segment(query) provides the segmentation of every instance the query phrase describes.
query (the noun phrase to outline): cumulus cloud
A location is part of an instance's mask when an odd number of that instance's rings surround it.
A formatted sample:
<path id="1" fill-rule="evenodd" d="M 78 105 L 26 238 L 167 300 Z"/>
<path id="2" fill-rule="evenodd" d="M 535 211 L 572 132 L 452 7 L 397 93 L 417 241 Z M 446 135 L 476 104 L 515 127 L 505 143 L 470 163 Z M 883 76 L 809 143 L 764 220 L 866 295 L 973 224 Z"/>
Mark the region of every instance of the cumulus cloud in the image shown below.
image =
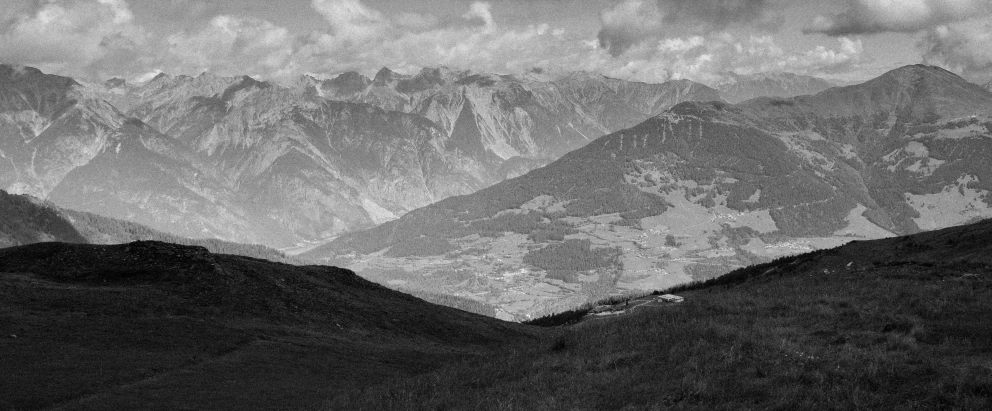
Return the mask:
<path id="1" fill-rule="evenodd" d="M 924 58 L 929 62 L 940 63 L 977 81 L 989 81 L 992 76 L 992 16 L 987 18 L 971 20 L 947 25 L 943 25 L 927 31 L 922 38 L 919 45 L 923 53 Z"/>
<path id="2" fill-rule="evenodd" d="M 55 70 L 62 70 L 76 66 L 87 66 L 110 55 L 129 54 L 143 40 L 144 34 L 133 22 L 133 16 L 124 0 L 51 0 L 37 3 L 32 7 L 22 9 L 20 15 L 10 18 L 0 35 L 0 54 L 6 59 L 24 64 L 35 65 Z"/>
<path id="3" fill-rule="evenodd" d="M 475 2 L 472 3 L 468 12 L 463 15 L 463 18 L 471 20 L 477 20 L 481 21 L 488 32 L 495 31 L 496 27 L 491 11 L 491 4 L 484 2 Z"/>
<path id="4" fill-rule="evenodd" d="M 848 0 L 846 10 L 838 14 L 826 16 L 817 16 L 807 29 L 806 33 L 821 33 L 833 36 L 845 36 L 857 34 L 870 34 L 888 32 L 912 33 L 946 24 L 992 14 L 992 1 L 986 0 Z"/>
<path id="5" fill-rule="evenodd" d="M 489 3 L 475 2 L 461 16 L 461 21 L 439 25 L 436 18 L 429 18 L 427 27 L 407 24 L 396 17 L 391 17 L 389 24 L 380 31 L 375 41 L 350 41 L 332 32 L 315 32 L 306 37 L 293 59 L 294 63 L 312 73 L 333 73 L 347 70 L 374 71 L 383 66 L 388 66 L 398 71 L 413 71 L 420 67 L 442 65 L 508 72 L 520 62 L 532 63 L 560 53 L 564 47 L 561 31 L 554 30 L 547 24 L 513 28 L 501 28 L 495 20 Z"/>
<path id="6" fill-rule="evenodd" d="M 312 7 L 326 19 L 330 26 L 331 34 L 338 37 L 354 40 L 368 40 L 382 35 L 391 28 L 387 18 L 380 12 L 365 6 L 360 0 L 312 0 Z"/>
<path id="7" fill-rule="evenodd" d="M 168 52 L 165 58 L 160 64 L 176 71 L 197 73 L 205 71 L 265 75 L 278 71 L 287 64 L 293 53 L 295 39 L 286 28 L 279 27 L 267 21 L 254 18 L 242 18 L 226 15 L 213 17 L 208 26 L 194 33 L 178 33 L 165 38 Z"/>
<path id="8" fill-rule="evenodd" d="M 599 45 L 608 50 L 612 55 L 617 56 L 621 54 L 632 46 L 658 33 L 661 29 L 662 14 L 653 0 L 625 0 L 611 8 L 603 10 L 600 14 L 602 28 L 598 34 Z"/>
<path id="9" fill-rule="evenodd" d="M 818 46 L 812 49 L 800 52 L 785 51 L 770 35 L 750 35 L 741 39 L 726 32 L 719 32 L 705 35 L 669 38 L 646 42 L 632 48 L 620 59 L 612 58 L 600 60 L 590 68 L 612 76 L 644 81 L 662 81 L 670 79 L 689 79 L 709 84 L 720 83 L 729 71 L 744 74 L 763 72 L 788 72 L 829 77 L 837 73 L 855 70 L 867 61 L 861 41 L 841 37 L 835 47 Z"/>
<path id="10" fill-rule="evenodd" d="M 599 45 L 609 50 L 612 55 L 617 56 L 636 44 L 664 37 L 675 31 L 703 34 L 722 30 L 735 25 L 751 25 L 758 29 L 763 30 L 774 28 L 778 25 L 769 19 L 769 0 L 623 0 L 604 10 L 600 14 L 602 27 L 598 35 Z"/>

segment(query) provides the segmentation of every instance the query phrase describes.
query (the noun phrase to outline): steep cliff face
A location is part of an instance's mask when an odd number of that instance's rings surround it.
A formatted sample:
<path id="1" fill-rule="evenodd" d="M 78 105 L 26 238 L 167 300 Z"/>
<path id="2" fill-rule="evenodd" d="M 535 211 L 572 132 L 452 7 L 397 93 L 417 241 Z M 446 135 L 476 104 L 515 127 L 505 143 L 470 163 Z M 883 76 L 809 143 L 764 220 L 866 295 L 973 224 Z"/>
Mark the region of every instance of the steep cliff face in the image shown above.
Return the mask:
<path id="1" fill-rule="evenodd" d="M 860 85 L 826 90 L 814 96 L 756 99 L 740 104 L 686 102 L 636 126 L 604 136 L 542 168 L 469 195 L 447 199 L 370 230 L 349 234 L 309 253 L 311 257 L 351 261 L 351 267 L 381 281 L 477 296 L 521 317 L 552 311 L 618 292 L 651 290 L 719 275 L 737 267 L 812 249 L 835 246 L 855 239 L 876 238 L 946 227 L 992 216 L 992 93 L 938 67 L 907 66 Z M 484 273 L 470 281 L 456 273 Z M 404 271 L 409 266 L 424 267 L 429 260 L 430 270 Z M 440 274 L 449 275 L 451 282 L 436 284 Z"/>
<path id="2" fill-rule="evenodd" d="M 746 75 L 741 75 L 734 73 L 728 73 L 725 80 L 715 85 L 725 100 L 732 103 L 737 103 L 760 97 L 793 97 L 803 95 L 813 95 L 836 85 L 816 77 L 799 75 L 788 73 L 762 73 Z"/>

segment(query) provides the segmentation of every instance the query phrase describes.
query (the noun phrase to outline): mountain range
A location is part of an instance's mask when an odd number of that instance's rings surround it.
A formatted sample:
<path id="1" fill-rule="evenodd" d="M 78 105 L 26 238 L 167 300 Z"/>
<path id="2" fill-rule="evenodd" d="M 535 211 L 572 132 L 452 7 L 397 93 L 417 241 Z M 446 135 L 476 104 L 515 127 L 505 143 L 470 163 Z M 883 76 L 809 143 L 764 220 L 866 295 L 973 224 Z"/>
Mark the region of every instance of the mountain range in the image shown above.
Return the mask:
<path id="1" fill-rule="evenodd" d="M 618 293 L 641 292 L 721 275 L 735 268 L 807 250 L 830 247 L 854 240 L 902 235 L 961 224 L 991 216 L 992 93 L 941 68 L 917 65 L 897 69 L 862 84 L 828 89 L 810 97 L 752 99 L 737 105 L 715 102 L 684 102 L 634 127 L 606 135 L 544 167 L 468 195 L 448 198 L 366 231 L 349 233 L 304 255 L 342 264 L 382 283 L 439 290 L 496 304 L 507 317 L 528 318 Z"/>
<path id="2" fill-rule="evenodd" d="M 320 240 L 388 221 L 408 211 L 454 195 L 466 194 L 544 164 L 605 133 L 635 124 L 679 102 L 691 99 L 719 99 L 718 92 L 695 82 L 677 81 L 657 85 L 621 81 L 580 72 L 553 78 L 532 73 L 521 77 L 427 69 L 414 76 L 403 76 L 384 69 L 372 80 L 350 72 L 322 82 L 306 76 L 293 88 L 242 77 L 160 75 L 135 87 L 118 78 L 96 86 L 25 67 L 1 66 L 0 71 L 0 164 L 0 187 L 14 193 L 28 193 L 69 208 L 137 222 L 185 237 L 210 237 L 282 247 Z"/>

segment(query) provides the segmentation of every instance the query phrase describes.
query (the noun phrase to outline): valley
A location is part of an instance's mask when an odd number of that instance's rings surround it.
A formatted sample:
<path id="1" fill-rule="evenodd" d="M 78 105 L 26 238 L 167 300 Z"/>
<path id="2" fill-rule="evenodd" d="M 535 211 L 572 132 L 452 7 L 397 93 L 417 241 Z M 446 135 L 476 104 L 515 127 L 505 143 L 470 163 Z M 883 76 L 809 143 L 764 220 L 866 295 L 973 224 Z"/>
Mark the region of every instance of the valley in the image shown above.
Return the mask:
<path id="1" fill-rule="evenodd" d="M 708 279 L 738 268 L 794 254 L 835 247 L 851 241 L 890 237 L 894 235 L 863 218 L 864 206 L 852 209 L 845 226 L 829 237 L 782 237 L 767 211 L 741 212 L 719 205 L 709 209 L 686 199 L 683 191 L 663 197 L 674 209 L 662 215 L 644 218 L 637 227 L 622 225 L 619 215 L 603 215 L 584 218 L 572 217 L 560 219 L 573 228 L 562 240 L 588 241 L 593 248 L 612 248 L 618 251 L 617 265 L 576 272 L 575 278 L 554 278 L 543 270 L 525 262 L 527 255 L 540 246 L 524 234 L 508 233 L 495 238 L 472 235 L 450 240 L 455 251 L 433 256 L 390 256 L 384 251 L 355 257 L 339 256 L 333 261 L 387 286 L 436 291 L 474 299 L 499 307 L 497 318 L 514 321 L 522 321 L 558 312 L 617 294 L 635 294 Z M 525 213 L 527 209 L 512 209 L 507 212 Z M 980 215 L 992 216 L 992 211 Z"/>
<path id="2" fill-rule="evenodd" d="M 741 104 L 686 102 L 633 127 L 604 136 L 546 166 L 466 196 L 451 197 L 369 230 L 346 234 L 301 256 L 342 265 L 382 283 L 459 295 L 499 307 L 501 318 L 521 320 L 538 317 L 615 295 L 636 294 L 715 277 L 731 270 L 793 254 L 838 246 L 851 241 L 882 238 L 959 225 L 992 217 L 989 164 L 992 147 L 992 94 L 938 67 L 906 66 L 865 83 L 789 99 L 754 99 Z M 926 97 L 903 100 L 906 94 Z"/>

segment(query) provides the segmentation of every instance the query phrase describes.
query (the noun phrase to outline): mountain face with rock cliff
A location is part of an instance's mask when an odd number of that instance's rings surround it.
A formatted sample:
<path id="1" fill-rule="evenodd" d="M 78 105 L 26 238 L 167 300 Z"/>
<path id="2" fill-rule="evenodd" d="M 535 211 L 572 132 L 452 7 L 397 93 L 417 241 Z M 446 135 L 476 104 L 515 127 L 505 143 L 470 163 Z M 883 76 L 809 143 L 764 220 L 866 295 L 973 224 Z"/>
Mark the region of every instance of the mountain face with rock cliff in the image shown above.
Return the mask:
<path id="1" fill-rule="evenodd" d="M 15 193 L 28 193 L 66 207 L 129 220 L 187 237 L 210 237 L 282 247 L 322 239 L 392 220 L 408 211 L 454 195 L 467 194 L 546 163 L 602 134 L 634 124 L 685 99 L 718 99 L 716 91 L 690 81 L 658 85 L 626 82 L 577 73 L 556 83 L 532 73 L 528 79 L 435 69 L 413 76 L 401 76 L 384 69 L 374 80 L 350 73 L 308 86 L 285 87 L 245 76 L 224 78 L 207 73 L 194 77 L 162 74 L 139 86 L 115 78 L 101 85 L 88 85 L 26 67 L 0 66 L 0 188 Z"/>
<path id="2" fill-rule="evenodd" d="M 521 318 L 555 311 L 619 292 L 638 292 L 716 276 L 734 268 L 798 252 L 838 245 L 852 240 L 885 237 L 957 225 L 992 216 L 992 93 L 938 67 L 906 66 L 862 84 L 828 89 L 810 97 L 753 99 L 741 104 L 685 102 L 636 126 L 604 136 L 542 168 L 466 196 L 450 198 L 369 230 L 345 235 L 306 255 L 340 263 L 387 284 L 438 289 L 500 306 L 506 315 Z"/>

